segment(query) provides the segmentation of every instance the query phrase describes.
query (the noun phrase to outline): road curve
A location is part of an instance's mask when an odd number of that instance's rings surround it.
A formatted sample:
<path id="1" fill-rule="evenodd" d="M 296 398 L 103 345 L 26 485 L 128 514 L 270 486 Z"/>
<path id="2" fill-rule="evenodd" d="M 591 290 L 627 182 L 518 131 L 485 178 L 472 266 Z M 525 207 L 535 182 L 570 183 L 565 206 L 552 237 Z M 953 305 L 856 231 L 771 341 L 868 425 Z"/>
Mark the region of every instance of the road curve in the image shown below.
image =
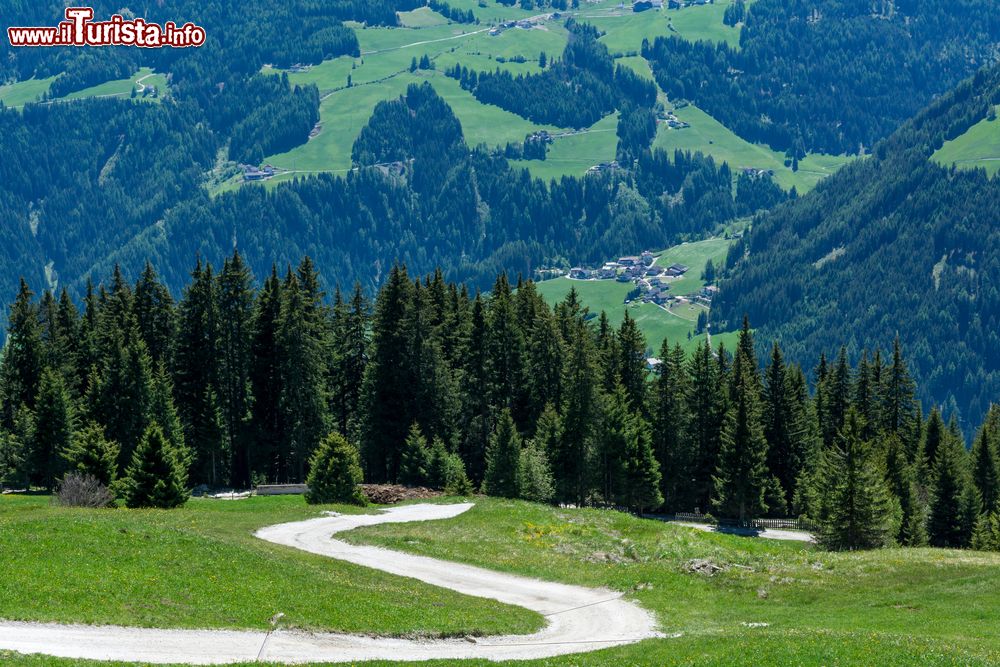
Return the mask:
<path id="1" fill-rule="evenodd" d="M 0 649 L 78 659 L 131 661 L 149 663 L 216 664 L 259 660 L 290 663 L 384 660 L 476 659 L 501 660 L 537 659 L 566 654 L 587 652 L 660 636 L 654 616 L 617 592 L 554 583 L 373 547 L 353 545 L 332 539 L 330 535 L 366 525 L 448 519 L 471 509 L 472 503 L 444 505 L 422 504 L 392 508 L 377 514 L 332 516 L 271 526 L 255 533 L 261 539 L 421 581 L 472 596 L 487 598 L 530 609 L 546 616 L 546 626 L 536 634 L 465 639 L 415 640 L 282 630 L 272 633 L 245 631 L 151 629 L 0 621 Z"/>

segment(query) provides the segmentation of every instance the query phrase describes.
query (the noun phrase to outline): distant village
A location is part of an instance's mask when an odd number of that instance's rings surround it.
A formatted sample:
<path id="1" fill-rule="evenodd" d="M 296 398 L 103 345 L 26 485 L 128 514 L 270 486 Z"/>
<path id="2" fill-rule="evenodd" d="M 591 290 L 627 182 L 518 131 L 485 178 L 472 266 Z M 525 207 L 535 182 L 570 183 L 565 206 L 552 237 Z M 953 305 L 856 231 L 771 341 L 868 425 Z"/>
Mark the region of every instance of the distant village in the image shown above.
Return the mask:
<path id="1" fill-rule="evenodd" d="M 631 283 L 636 287 L 626 296 L 624 303 L 651 303 L 663 307 L 695 303 L 708 307 L 719 288 L 714 285 L 705 286 L 698 293 L 681 295 L 672 293 L 670 284 L 681 278 L 690 270 L 688 266 L 676 263 L 665 267 L 656 264 L 654 254 L 650 251 L 644 251 L 640 255 L 620 257 L 615 261 L 608 261 L 597 267 L 590 268 L 580 266 L 571 268 L 568 272 L 558 269 L 544 269 L 539 271 L 539 277 L 543 279 L 565 276 L 572 280 L 612 280 L 622 283 Z"/>

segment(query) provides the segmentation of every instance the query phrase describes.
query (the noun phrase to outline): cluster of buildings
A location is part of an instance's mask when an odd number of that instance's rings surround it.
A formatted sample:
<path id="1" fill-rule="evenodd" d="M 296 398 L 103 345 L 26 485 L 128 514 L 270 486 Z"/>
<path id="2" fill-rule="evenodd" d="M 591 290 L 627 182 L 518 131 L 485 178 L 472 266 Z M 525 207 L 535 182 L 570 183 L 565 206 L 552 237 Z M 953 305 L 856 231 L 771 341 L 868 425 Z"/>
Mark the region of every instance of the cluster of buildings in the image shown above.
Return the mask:
<path id="1" fill-rule="evenodd" d="M 610 162 L 603 162 L 591 167 L 587 170 L 587 174 L 606 172 L 615 171 L 621 168 L 617 161 L 612 161 Z"/>
<path id="2" fill-rule="evenodd" d="M 265 165 L 261 168 L 253 165 L 241 164 L 240 167 L 243 171 L 243 180 L 247 182 L 267 180 L 274 176 L 277 172 L 276 168 L 269 164 Z"/>
<path id="3" fill-rule="evenodd" d="M 666 112 L 661 116 L 660 121 L 665 124 L 671 129 L 682 129 L 690 127 L 689 123 L 681 120 L 672 112 Z"/>
<path id="4" fill-rule="evenodd" d="M 555 12 L 547 15 L 542 15 L 520 20 L 511 20 L 505 21 L 489 29 L 489 36 L 498 36 L 506 30 L 517 28 L 524 29 L 531 29 L 544 22 L 550 20 L 558 20 L 561 16 L 559 12 Z"/>
<path id="5" fill-rule="evenodd" d="M 596 268 L 574 267 L 569 272 L 569 278 L 577 280 L 615 280 L 622 283 L 633 283 L 640 293 L 636 298 L 634 291 L 626 301 L 638 299 L 644 302 L 664 305 L 669 302 L 680 303 L 688 303 L 692 300 L 710 302 L 712 292 L 706 292 L 690 298 L 671 295 L 670 290 L 670 283 L 686 274 L 690 270 L 686 265 L 676 263 L 666 267 L 655 265 L 653 253 L 646 251 L 638 256 L 624 256 L 615 261 L 609 261 Z"/>

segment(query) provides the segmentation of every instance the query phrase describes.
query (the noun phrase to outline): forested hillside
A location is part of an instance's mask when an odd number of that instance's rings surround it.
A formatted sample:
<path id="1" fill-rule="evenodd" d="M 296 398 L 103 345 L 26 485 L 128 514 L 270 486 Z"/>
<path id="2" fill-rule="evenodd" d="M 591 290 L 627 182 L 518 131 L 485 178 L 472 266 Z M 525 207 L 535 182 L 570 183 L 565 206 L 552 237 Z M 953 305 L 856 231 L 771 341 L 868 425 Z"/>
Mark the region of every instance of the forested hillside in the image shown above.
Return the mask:
<path id="1" fill-rule="evenodd" d="M 733 323 L 748 312 L 764 337 L 782 339 L 790 356 L 810 366 L 817 361 L 818 351 L 844 340 L 855 359 L 863 348 L 897 334 L 911 352 L 922 400 L 941 403 L 965 425 L 977 421 L 1000 394 L 1000 243 L 996 227 L 1000 201 L 1000 179 L 987 177 L 985 171 L 948 169 L 929 159 L 940 146 L 983 119 L 1000 99 L 1000 67 L 982 71 L 930 106 L 874 150 L 874 156 L 851 165 L 819 185 L 812 193 L 756 219 L 752 233 L 730 254 L 729 275 L 711 313 L 718 324 Z"/>
<path id="2" fill-rule="evenodd" d="M 738 50 L 724 43 L 691 42 L 672 36 L 644 45 L 643 54 L 650 59 L 658 82 L 671 97 L 691 99 L 742 137 L 802 157 L 806 152 L 857 153 L 862 145 L 868 150 L 931 100 L 1000 55 L 1000 7 L 992 0 L 963 0 L 956 2 L 905 0 L 757 0 L 747 6 Z"/>

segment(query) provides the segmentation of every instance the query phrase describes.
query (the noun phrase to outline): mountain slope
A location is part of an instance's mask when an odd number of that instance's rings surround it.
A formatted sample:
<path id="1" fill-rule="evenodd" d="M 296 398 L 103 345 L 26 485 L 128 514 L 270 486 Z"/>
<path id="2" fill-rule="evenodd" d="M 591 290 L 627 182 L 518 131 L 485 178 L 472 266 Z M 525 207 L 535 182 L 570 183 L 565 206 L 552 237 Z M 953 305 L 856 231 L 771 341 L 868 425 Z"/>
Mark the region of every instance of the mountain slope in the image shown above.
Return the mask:
<path id="1" fill-rule="evenodd" d="M 712 314 L 717 324 L 737 322 L 745 311 L 759 330 L 759 341 L 780 340 L 792 356 L 808 364 L 815 363 L 820 351 L 828 351 L 847 340 L 850 354 L 855 356 L 898 333 L 912 361 L 923 399 L 941 403 L 968 423 L 977 421 L 1000 390 L 1000 237 L 996 225 L 1000 202 L 1000 180 L 988 177 L 984 170 L 959 170 L 944 167 L 929 159 L 938 148 L 986 117 L 991 106 L 1000 100 L 1000 67 L 978 72 L 875 147 L 874 156 L 852 164 L 821 183 L 812 193 L 757 219 L 751 235 L 730 254 L 730 272 Z"/>

